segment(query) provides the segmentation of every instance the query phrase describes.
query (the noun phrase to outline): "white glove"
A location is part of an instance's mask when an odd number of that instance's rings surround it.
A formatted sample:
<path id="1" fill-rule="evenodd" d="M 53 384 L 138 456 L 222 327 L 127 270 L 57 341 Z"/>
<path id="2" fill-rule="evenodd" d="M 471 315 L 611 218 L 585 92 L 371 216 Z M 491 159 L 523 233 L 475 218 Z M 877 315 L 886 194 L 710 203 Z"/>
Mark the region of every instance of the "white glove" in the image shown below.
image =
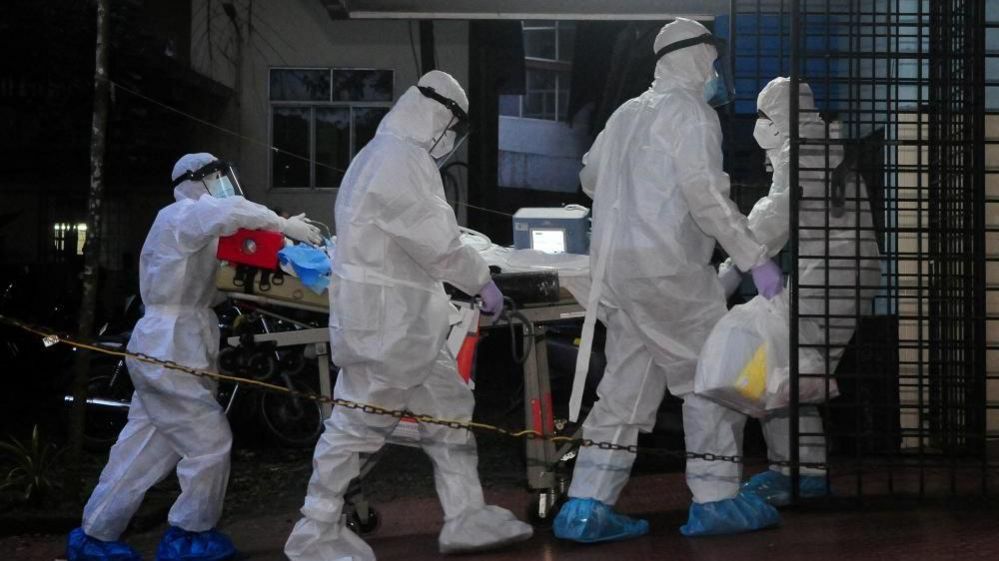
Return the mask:
<path id="1" fill-rule="evenodd" d="M 740 286 L 742 279 L 742 275 L 738 268 L 733 264 L 731 259 L 728 259 L 719 265 L 718 276 L 725 292 L 726 299 L 731 297 Z"/>
<path id="2" fill-rule="evenodd" d="M 296 240 L 309 243 L 318 246 L 322 245 L 323 241 L 320 229 L 304 220 L 305 212 L 287 219 L 281 218 L 280 227 L 281 232 L 288 237 Z"/>

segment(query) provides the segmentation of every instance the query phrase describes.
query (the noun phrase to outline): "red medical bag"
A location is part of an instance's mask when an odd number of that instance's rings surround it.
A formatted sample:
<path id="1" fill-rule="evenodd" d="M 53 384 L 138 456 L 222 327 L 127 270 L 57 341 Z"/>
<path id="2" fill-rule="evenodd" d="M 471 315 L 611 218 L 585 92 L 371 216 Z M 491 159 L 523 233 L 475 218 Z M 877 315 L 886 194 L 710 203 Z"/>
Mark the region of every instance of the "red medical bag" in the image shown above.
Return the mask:
<path id="1" fill-rule="evenodd" d="M 278 253 L 284 246 L 284 237 L 282 233 L 273 231 L 240 229 L 231 236 L 220 237 L 218 245 L 217 258 L 235 265 L 246 265 L 266 269 L 278 269 Z"/>

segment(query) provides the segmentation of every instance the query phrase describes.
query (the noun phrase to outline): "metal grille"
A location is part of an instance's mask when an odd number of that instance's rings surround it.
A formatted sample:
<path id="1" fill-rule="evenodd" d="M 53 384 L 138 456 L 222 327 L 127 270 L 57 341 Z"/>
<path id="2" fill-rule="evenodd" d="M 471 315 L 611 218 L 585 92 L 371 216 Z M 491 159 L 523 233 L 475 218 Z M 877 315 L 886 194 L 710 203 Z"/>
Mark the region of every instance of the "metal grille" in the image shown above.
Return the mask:
<path id="1" fill-rule="evenodd" d="M 999 117 L 986 111 L 986 93 L 996 87 L 986 80 L 987 34 L 999 32 L 986 16 L 999 8 L 976 0 L 810 0 L 774 2 L 733 1 L 729 33 L 734 44 L 732 62 L 739 96 L 728 115 L 736 144 L 753 140 L 738 136 L 755 117 L 757 92 L 778 74 L 810 85 L 825 127 L 808 129 L 816 114 L 789 99 L 791 122 L 791 186 L 791 234 L 785 257 L 792 284 L 792 398 L 811 385 L 838 388 L 840 396 L 820 405 L 824 430 L 791 417 L 792 461 L 811 459 L 823 447 L 831 465 L 827 475 L 837 496 L 910 495 L 926 496 L 994 494 L 999 484 L 999 182 L 997 178 Z M 792 409 L 806 414 L 811 405 L 792 400 Z M 867 238 L 878 242 L 873 262 Z"/>

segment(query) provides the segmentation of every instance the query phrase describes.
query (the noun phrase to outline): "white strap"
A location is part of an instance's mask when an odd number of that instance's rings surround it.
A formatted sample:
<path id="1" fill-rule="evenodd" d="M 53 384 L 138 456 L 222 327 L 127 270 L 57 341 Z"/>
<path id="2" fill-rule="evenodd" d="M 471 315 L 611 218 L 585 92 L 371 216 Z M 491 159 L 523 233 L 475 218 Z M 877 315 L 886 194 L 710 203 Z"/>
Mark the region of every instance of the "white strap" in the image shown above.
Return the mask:
<path id="1" fill-rule="evenodd" d="M 591 261 L 591 283 L 581 336 L 569 405 L 569 417 L 571 422 L 578 422 L 591 354 L 594 330 L 603 288 L 607 257 L 614 233 L 620 207 L 620 181 L 616 181 L 611 205 L 603 229 L 598 258 L 595 264 Z M 634 136 L 642 120 L 633 118 L 626 136 L 629 145 L 633 142 Z M 604 154 L 597 164 L 602 168 L 606 168 L 608 155 L 617 157 L 628 149 L 627 145 L 616 154 Z M 595 192 L 594 196 L 607 197 L 607 193 L 600 194 Z M 598 189 L 601 179 L 598 171 Z"/>
<path id="2" fill-rule="evenodd" d="M 597 314 L 603 288 L 607 257 L 616 218 L 616 203 L 604 230 L 600 246 L 600 252 L 591 274 L 591 284 L 588 296 L 580 344 L 578 351 L 569 406 L 569 417 L 571 422 L 577 422 L 581 407 L 586 378 L 588 373 Z"/>
<path id="3" fill-rule="evenodd" d="M 457 306 L 459 315 L 458 322 L 452 325 L 447 339 L 446 345 L 451 357 L 457 358 L 460 351 L 469 333 L 473 333 L 477 328 L 479 320 L 479 310 L 477 306 L 471 304 L 457 303 L 452 303 L 452 306 Z"/>
<path id="4" fill-rule="evenodd" d="M 373 270 L 353 265 L 341 263 L 335 263 L 333 269 L 334 275 L 347 281 L 389 287 L 408 287 L 444 297 L 443 285 L 439 282 L 429 285 L 411 281 L 393 278 Z"/>

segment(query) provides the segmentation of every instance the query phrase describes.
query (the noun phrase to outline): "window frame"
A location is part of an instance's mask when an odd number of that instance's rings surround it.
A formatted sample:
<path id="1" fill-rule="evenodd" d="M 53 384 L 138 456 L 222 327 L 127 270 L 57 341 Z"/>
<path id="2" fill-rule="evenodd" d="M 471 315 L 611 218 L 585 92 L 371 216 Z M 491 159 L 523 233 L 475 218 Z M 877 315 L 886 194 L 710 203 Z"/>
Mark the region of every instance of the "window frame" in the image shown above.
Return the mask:
<path id="1" fill-rule="evenodd" d="M 560 47 L 560 36 L 563 26 L 567 23 L 560 20 L 553 20 L 551 25 L 538 26 L 529 24 L 537 22 L 526 20 L 521 22 L 522 32 L 530 30 L 550 30 L 554 31 L 555 59 L 533 57 L 524 55 L 524 71 L 532 70 L 549 71 L 554 73 L 555 89 L 555 118 L 533 117 L 524 116 L 524 103 L 527 96 L 526 79 L 525 83 L 525 94 L 518 95 L 518 109 L 516 115 L 505 115 L 511 117 L 558 123 L 565 123 L 569 121 L 567 116 L 563 118 L 562 113 L 568 109 L 560 106 L 560 92 L 564 90 L 567 94 L 566 99 L 570 90 L 571 82 L 562 88 L 563 76 L 570 82 L 574 60 L 565 60 L 561 58 Z"/>
<path id="2" fill-rule="evenodd" d="M 268 151 L 267 190 L 284 192 L 293 191 L 337 191 L 341 186 L 316 186 L 317 175 L 316 146 L 316 108 L 345 108 L 349 110 L 350 127 L 349 132 L 350 145 L 349 150 L 351 161 L 356 155 L 354 109 L 391 109 L 395 102 L 396 70 L 392 68 L 355 67 L 270 66 L 267 75 L 267 100 L 268 106 L 267 119 Z M 277 186 L 274 182 L 274 157 L 276 153 L 274 139 L 274 111 L 276 107 L 308 108 L 308 144 L 309 186 Z M 338 70 L 361 71 L 391 71 L 391 85 L 392 99 L 387 101 L 333 101 L 333 73 Z M 271 72 L 277 70 L 304 70 L 309 71 L 324 70 L 329 74 L 330 86 L 326 101 L 291 101 L 271 99 Z"/>

